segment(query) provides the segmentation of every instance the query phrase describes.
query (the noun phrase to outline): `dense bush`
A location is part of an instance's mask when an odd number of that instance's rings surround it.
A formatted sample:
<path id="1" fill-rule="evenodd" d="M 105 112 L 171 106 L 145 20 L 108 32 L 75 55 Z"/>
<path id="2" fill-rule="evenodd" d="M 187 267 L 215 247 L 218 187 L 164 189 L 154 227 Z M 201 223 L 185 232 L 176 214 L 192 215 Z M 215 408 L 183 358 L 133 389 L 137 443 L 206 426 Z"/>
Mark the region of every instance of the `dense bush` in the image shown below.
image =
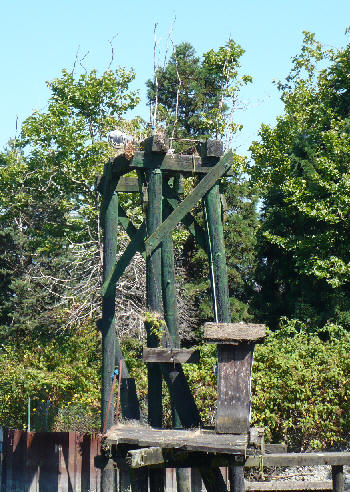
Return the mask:
<path id="1" fill-rule="evenodd" d="M 350 390 L 348 382 L 350 378 L 350 334 L 339 326 L 329 324 L 322 331 L 309 333 L 304 324 L 296 320 L 285 321 L 277 332 L 268 331 L 265 343 L 256 347 L 253 368 L 252 401 L 252 424 L 265 427 L 266 438 L 272 442 L 284 441 L 293 449 L 323 448 L 345 444 L 350 432 Z M 197 365 L 184 365 L 184 370 L 204 421 L 206 425 L 214 425 L 216 408 L 216 383 L 213 367 L 216 363 L 216 346 L 203 344 L 200 348 L 202 361 Z M 128 359 L 131 363 L 131 372 L 136 379 L 140 389 L 139 395 L 143 410 L 146 411 L 147 384 L 145 366 L 140 362 L 141 354 L 135 345 L 128 343 Z M 171 425 L 169 401 L 167 395 L 164 400 L 165 406 L 165 425 Z"/>
<path id="2" fill-rule="evenodd" d="M 267 439 L 273 442 L 285 441 L 293 449 L 323 448 L 345 444 L 350 432 L 350 390 L 348 382 L 350 378 L 350 334 L 339 326 L 330 324 L 322 331 L 308 332 L 307 326 L 297 320 L 285 321 L 277 332 L 268 331 L 265 343 L 256 347 L 253 368 L 252 401 L 252 425 L 265 426 Z M 84 327 L 74 334 L 61 336 L 40 344 L 36 348 L 28 345 L 24 348 L 2 345 L 0 361 L 0 424 L 18 428 L 25 428 L 27 420 L 27 406 L 28 396 L 32 399 L 32 426 L 38 430 L 42 429 L 46 402 L 50 401 L 50 409 L 58 410 L 48 423 L 51 430 L 70 430 L 95 431 L 99 429 L 100 371 L 100 349 L 99 336 L 93 327 Z M 184 365 L 184 370 L 205 424 L 214 426 L 216 407 L 216 380 L 213 369 L 216 363 L 216 345 L 201 345 L 201 362 L 197 365 Z M 142 361 L 142 348 L 140 343 L 134 340 L 127 340 L 122 344 L 131 375 L 136 379 L 138 394 L 143 414 L 147 414 L 147 367 Z M 164 384 L 164 425 L 171 426 L 170 399 Z"/>
<path id="3" fill-rule="evenodd" d="M 296 449 L 321 448 L 344 444 L 349 437 L 350 425 L 350 360 L 349 356 L 350 346 L 350 334 L 339 326 L 330 324 L 317 333 L 309 333 L 306 326 L 296 319 L 283 324 L 275 333 L 269 332 L 265 343 L 257 348 L 253 370 L 252 423 L 265 426 L 268 438 L 275 442 L 283 440 Z"/>
<path id="4" fill-rule="evenodd" d="M 21 429 L 26 428 L 27 420 L 27 405 L 29 396 L 32 401 L 31 415 L 32 424 L 36 430 L 41 430 L 45 427 L 43 423 L 46 405 L 50 406 L 50 420 L 51 428 L 58 430 L 66 430 L 69 425 L 77 426 L 73 423 L 79 418 L 82 426 L 79 430 L 96 430 L 97 416 L 99 412 L 100 388 L 99 376 L 100 360 L 100 344 L 96 329 L 90 326 L 80 327 L 76 333 L 57 335 L 52 339 L 21 343 L 16 346 L 11 342 L 0 345 L 0 425 Z M 85 415 L 85 425 L 81 423 L 80 414 Z M 52 416 L 52 409 L 58 410 L 58 416 Z M 71 423 L 67 422 L 68 414 Z"/>

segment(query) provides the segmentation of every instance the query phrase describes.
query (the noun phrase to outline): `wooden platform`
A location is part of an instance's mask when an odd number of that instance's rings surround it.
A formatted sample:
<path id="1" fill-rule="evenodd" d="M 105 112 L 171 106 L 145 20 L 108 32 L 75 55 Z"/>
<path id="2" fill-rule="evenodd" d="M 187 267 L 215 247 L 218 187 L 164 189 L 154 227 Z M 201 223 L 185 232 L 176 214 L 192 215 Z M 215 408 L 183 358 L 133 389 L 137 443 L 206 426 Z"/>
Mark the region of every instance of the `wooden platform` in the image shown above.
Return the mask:
<path id="1" fill-rule="evenodd" d="M 147 447 L 174 448 L 179 450 L 194 451 L 200 451 L 210 453 L 216 453 L 246 455 L 248 444 L 248 434 L 241 435 L 225 434 L 218 435 L 214 431 L 197 429 L 193 430 L 156 429 L 145 426 L 134 426 L 120 424 L 112 426 L 106 435 L 106 443 L 115 445 L 122 444 L 128 444 L 140 447 Z"/>

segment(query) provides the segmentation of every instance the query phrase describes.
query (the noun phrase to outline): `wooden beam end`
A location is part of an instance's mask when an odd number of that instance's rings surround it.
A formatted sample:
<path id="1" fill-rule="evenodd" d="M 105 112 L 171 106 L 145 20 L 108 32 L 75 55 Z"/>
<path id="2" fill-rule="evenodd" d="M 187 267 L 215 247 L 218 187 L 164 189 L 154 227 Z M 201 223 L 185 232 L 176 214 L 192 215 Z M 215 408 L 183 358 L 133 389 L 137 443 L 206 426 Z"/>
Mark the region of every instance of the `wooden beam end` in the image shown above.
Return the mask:
<path id="1" fill-rule="evenodd" d="M 261 324 L 239 323 L 219 323 L 209 322 L 204 324 L 204 338 L 207 343 L 236 344 L 243 342 L 253 342 L 255 343 L 260 342 L 264 339 L 266 331 L 265 325 Z"/>

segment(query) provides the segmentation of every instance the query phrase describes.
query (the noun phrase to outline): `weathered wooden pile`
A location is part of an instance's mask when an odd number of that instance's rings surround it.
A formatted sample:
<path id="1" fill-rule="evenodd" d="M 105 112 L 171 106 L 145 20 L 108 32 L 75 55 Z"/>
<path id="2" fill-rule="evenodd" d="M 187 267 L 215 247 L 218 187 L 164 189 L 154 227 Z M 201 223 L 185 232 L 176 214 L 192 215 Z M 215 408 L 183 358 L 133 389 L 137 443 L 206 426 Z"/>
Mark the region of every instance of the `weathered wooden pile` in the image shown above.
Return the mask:
<path id="1" fill-rule="evenodd" d="M 102 423 L 106 423 L 107 431 L 105 441 L 106 448 L 102 476 L 102 491 L 115 490 L 113 464 L 119 468 L 120 490 L 149 491 L 164 491 L 164 467 L 177 467 L 177 491 L 182 492 L 190 490 L 186 475 L 182 473 L 183 467 L 197 467 L 208 492 L 219 492 L 229 490 L 218 467 L 227 465 L 230 470 L 230 490 L 244 490 L 243 465 L 249 466 L 249 459 L 261 460 L 264 452 L 260 432 L 249 427 L 251 367 L 255 343 L 262 342 L 266 331 L 263 325 L 231 323 L 222 218 L 222 203 L 219 179 L 230 174 L 232 155 L 230 151 L 223 155 L 222 141 L 209 140 L 200 144 L 196 155 L 177 155 L 169 152 L 164 138 L 155 135 L 143 142 L 143 150 L 123 153 L 107 164 L 99 186 L 102 197 L 101 217 L 104 233 L 104 277 L 101 327 L 103 352 L 102 385 Z M 218 361 L 217 370 L 217 409 L 215 430 L 203 429 L 202 421 L 182 368 L 182 363 L 199 363 L 199 354 L 192 350 L 180 348 L 176 294 L 172 231 L 180 222 L 187 228 L 207 254 L 215 322 L 204 325 L 205 341 L 217 344 Z M 113 425 L 113 411 L 108 412 L 108 403 L 112 388 L 112 376 L 116 365 L 123 359 L 115 333 L 116 284 L 137 251 L 146 258 L 146 294 L 148 311 L 157 321 L 158 313 L 163 313 L 166 326 L 160 340 L 152 326 L 152 319 L 146 322 L 147 344 L 142 356 L 148 367 L 148 426 L 139 425 L 140 415 L 134 381 L 130 378 L 126 366 L 122 365 L 121 404 L 123 418 L 134 422 Z M 118 192 L 140 193 L 146 218 L 140 227 L 135 227 L 118 201 Z M 171 398 L 173 429 L 162 429 L 162 378 L 167 382 Z M 122 226 L 130 237 L 130 244 L 116 263 L 118 223 Z M 181 200 L 182 180 L 196 175 L 199 181 L 191 193 Z M 202 200 L 205 230 L 196 220 L 191 211 Z M 137 179 L 124 176 L 134 169 L 137 173 Z"/>

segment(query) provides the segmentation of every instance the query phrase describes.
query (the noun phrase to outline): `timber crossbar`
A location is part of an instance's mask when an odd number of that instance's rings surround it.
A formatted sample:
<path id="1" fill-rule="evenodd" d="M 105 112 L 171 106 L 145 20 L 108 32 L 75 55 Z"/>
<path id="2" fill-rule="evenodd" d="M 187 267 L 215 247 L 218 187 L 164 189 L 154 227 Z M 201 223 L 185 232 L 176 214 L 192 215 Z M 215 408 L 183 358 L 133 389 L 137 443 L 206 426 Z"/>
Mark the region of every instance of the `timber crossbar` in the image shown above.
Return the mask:
<path id="1" fill-rule="evenodd" d="M 249 434 L 237 435 L 231 434 L 223 435 L 219 435 L 212 431 L 208 431 L 200 429 L 192 430 L 156 429 L 148 427 L 138 426 L 132 426 L 119 424 L 111 427 L 105 436 L 106 443 L 113 445 L 126 444 L 135 445 L 141 447 L 147 447 L 174 448 L 189 451 L 201 451 L 209 453 L 219 453 L 243 455 L 247 453 L 249 438 Z"/>
<path id="2" fill-rule="evenodd" d="M 159 245 L 165 235 L 171 232 L 176 226 L 191 210 L 217 182 L 220 178 L 224 176 L 232 166 L 232 162 L 233 156 L 232 151 L 228 151 L 219 161 L 214 167 L 210 168 L 210 170 L 194 189 L 173 211 L 169 216 L 147 239 L 145 243 L 146 255 L 150 255 Z"/>
<path id="3" fill-rule="evenodd" d="M 239 323 L 220 323 L 208 322 L 204 324 L 204 339 L 207 343 L 236 344 L 244 341 L 257 343 L 263 341 L 266 332 L 266 328 L 264 324 Z"/>
<path id="4" fill-rule="evenodd" d="M 199 350 L 195 349 L 188 349 L 166 348 L 143 348 L 143 353 L 142 358 L 143 362 L 154 363 L 169 363 L 173 364 L 178 363 L 187 363 L 198 364 L 200 360 L 200 354 Z"/>
<path id="5" fill-rule="evenodd" d="M 128 462 L 130 467 L 135 468 L 146 466 L 162 466 L 166 467 L 183 466 L 198 466 L 199 463 L 210 466 L 242 466 L 246 468 L 279 467 L 302 466 L 317 466 L 321 465 L 338 466 L 350 465 L 350 452 L 300 453 L 282 453 L 270 454 L 242 455 L 222 452 L 215 455 L 210 455 L 209 452 L 189 452 L 189 450 L 173 449 L 173 450 L 163 447 L 156 447 L 152 447 L 128 451 Z M 247 452 L 253 452 L 248 448 Z"/>

